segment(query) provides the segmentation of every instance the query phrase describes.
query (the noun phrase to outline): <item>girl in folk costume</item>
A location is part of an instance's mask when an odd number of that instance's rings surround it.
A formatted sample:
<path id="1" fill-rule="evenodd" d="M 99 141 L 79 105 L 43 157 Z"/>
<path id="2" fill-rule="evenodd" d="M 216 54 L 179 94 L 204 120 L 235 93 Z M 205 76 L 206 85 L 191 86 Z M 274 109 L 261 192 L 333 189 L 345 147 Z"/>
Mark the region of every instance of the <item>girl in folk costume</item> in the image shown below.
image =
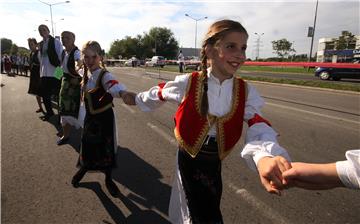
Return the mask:
<path id="1" fill-rule="evenodd" d="M 116 164 L 117 137 L 113 108 L 113 97 L 124 97 L 126 94 L 126 87 L 116 81 L 115 77 L 103 67 L 102 59 L 104 53 L 99 44 L 95 41 L 89 41 L 82 47 L 82 53 L 84 61 L 84 71 L 82 83 L 82 97 L 85 104 L 86 112 L 83 131 L 81 139 L 81 146 L 78 164 L 80 168 L 73 178 L 72 183 L 73 187 L 78 187 L 80 181 L 87 171 L 103 171 L 105 174 L 105 181 L 107 189 L 112 196 L 118 195 L 119 191 L 116 185 L 112 180 L 112 170 Z"/>
<path id="2" fill-rule="evenodd" d="M 36 98 L 39 108 L 36 112 L 36 113 L 40 113 L 40 112 L 44 113 L 42 106 L 40 94 L 40 66 L 39 53 L 38 46 L 37 42 L 35 38 L 29 38 L 28 40 L 28 44 L 31 51 L 30 56 L 29 62 L 30 70 L 30 79 L 28 93 L 36 95 Z"/>
<path id="3" fill-rule="evenodd" d="M 80 103 L 80 83 L 82 78 L 77 71 L 78 71 L 82 64 L 81 59 L 80 50 L 74 45 L 75 39 L 75 34 L 68 31 L 64 31 L 61 35 L 62 42 L 65 48 L 63 52 L 62 67 L 64 72 L 62 80 L 60 92 L 59 97 L 59 113 L 61 117 L 60 120 L 63 130 L 63 134 L 59 138 L 56 145 L 61 145 L 67 142 L 69 138 L 70 131 L 71 125 L 78 129 L 81 125 L 77 118 L 78 118 Z"/>
<path id="4" fill-rule="evenodd" d="M 220 202 L 222 193 L 221 162 L 231 151 L 241 137 L 243 121 L 247 122 L 249 126 L 246 135 L 246 142 L 242 154 L 252 168 L 257 169 L 262 183 L 268 192 L 275 193 L 280 193 L 286 183 L 282 179 L 281 173 L 290 168 L 287 152 L 277 144 L 277 134 L 266 120 L 261 117 L 260 109 L 264 105 L 264 101 L 253 87 L 234 74 L 244 62 L 248 36 L 247 32 L 240 23 L 230 20 L 222 20 L 216 22 L 210 27 L 202 46 L 202 72 L 177 76 L 174 80 L 152 88 L 148 91 L 137 94 L 128 104 L 136 104 L 144 111 L 149 111 L 158 107 L 168 100 L 179 104 L 175 117 L 175 128 L 174 132 L 179 145 L 177 156 L 176 171 L 172 189 L 169 210 L 170 220 L 174 223 L 223 223 L 222 215 L 220 209 Z"/>

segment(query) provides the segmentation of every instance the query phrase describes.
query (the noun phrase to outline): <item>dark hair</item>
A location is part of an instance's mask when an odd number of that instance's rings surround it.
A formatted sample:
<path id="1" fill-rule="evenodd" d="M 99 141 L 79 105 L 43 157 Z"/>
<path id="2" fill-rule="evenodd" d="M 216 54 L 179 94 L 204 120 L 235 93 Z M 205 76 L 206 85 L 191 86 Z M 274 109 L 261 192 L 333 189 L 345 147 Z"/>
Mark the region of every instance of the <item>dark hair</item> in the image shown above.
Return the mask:
<path id="1" fill-rule="evenodd" d="M 75 42 L 75 34 L 73 32 L 69 31 L 63 31 L 61 34 L 62 37 L 64 34 L 69 34 L 71 37 L 72 35 L 72 37 L 74 40 Z"/>
<path id="2" fill-rule="evenodd" d="M 207 94 L 208 87 L 207 78 L 207 62 L 206 47 L 209 45 L 213 46 L 217 45 L 219 41 L 223 39 L 228 33 L 233 32 L 238 32 L 248 34 L 245 28 L 238 22 L 231 20 L 221 20 L 214 23 L 210 26 L 208 31 L 203 42 L 201 52 L 201 59 L 202 75 L 204 76 L 203 81 L 203 91 L 201 101 L 201 115 L 206 116 L 209 108 Z"/>
<path id="3" fill-rule="evenodd" d="M 39 32 L 41 27 L 46 28 L 49 33 L 50 33 L 50 31 L 48 27 L 44 24 L 42 24 L 38 26 L 38 30 Z"/>

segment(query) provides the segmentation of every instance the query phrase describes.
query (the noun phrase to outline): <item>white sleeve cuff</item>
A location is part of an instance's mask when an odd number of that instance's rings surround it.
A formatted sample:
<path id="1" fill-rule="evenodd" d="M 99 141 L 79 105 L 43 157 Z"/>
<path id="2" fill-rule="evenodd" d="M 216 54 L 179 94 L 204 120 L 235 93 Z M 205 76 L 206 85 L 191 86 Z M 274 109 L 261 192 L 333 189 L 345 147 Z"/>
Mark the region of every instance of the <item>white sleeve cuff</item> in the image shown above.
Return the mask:
<path id="1" fill-rule="evenodd" d="M 337 163 L 336 161 L 336 166 L 337 172 L 339 177 L 342 182 L 346 187 L 354 189 L 358 189 L 360 188 L 360 184 L 357 178 L 351 163 L 348 161 L 338 161 Z"/>
<path id="2" fill-rule="evenodd" d="M 241 153 L 242 159 L 243 157 L 246 161 L 249 168 L 255 171 L 257 171 L 257 165 L 259 160 L 265 157 L 268 157 L 281 156 L 288 160 L 289 162 L 291 161 L 290 157 L 285 149 L 281 147 L 278 143 L 274 142 L 262 141 L 254 141 L 246 144 L 244 148 Z"/>

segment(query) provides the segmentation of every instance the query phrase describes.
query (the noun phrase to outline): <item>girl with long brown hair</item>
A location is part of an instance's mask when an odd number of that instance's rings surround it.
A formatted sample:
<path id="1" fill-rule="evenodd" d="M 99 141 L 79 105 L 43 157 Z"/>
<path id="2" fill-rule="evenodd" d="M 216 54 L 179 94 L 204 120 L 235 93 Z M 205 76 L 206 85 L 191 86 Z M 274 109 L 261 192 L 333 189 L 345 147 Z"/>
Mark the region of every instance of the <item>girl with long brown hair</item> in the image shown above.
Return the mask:
<path id="1" fill-rule="evenodd" d="M 230 20 L 220 20 L 211 25 L 202 44 L 202 71 L 178 76 L 174 80 L 152 88 L 148 91 L 137 94 L 129 104 L 136 104 L 144 111 L 149 111 L 157 108 L 167 101 L 177 102 L 179 106 L 175 115 L 175 126 L 174 133 L 179 145 L 177 156 L 176 171 L 171 196 L 169 210 L 170 220 L 174 223 L 224 223 L 220 209 L 220 203 L 222 192 L 221 163 L 232 150 L 240 138 L 244 121 L 248 123 L 245 146 L 242 153 L 251 168 L 258 171 L 262 183 L 268 192 L 279 194 L 285 183 L 280 173 L 290 168 L 289 157 L 286 151 L 277 142 L 277 134 L 271 127 L 270 123 L 262 117 L 260 110 L 264 104 L 263 100 L 252 86 L 237 76 L 236 71 L 245 63 L 248 33 L 240 23 Z"/>
<path id="2" fill-rule="evenodd" d="M 105 174 L 105 183 L 109 193 L 113 196 L 118 196 L 119 190 L 112 179 L 112 169 L 116 167 L 116 162 L 117 138 L 114 113 L 112 108 L 113 104 L 112 102 L 114 97 L 120 98 L 126 96 L 126 88 L 123 84 L 119 83 L 111 73 L 106 70 L 102 62 L 104 52 L 97 41 L 88 41 L 82 48 L 82 54 L 84 62 L 84 71 L 82 83 L 82 97 L 85 104 L 86 112 L 81 140 L 81 145 L 78 164 L 79 169 L 72 179 L 72 186 L 78 187 L 80 181 L 87 171 L 103 171 Z"/>

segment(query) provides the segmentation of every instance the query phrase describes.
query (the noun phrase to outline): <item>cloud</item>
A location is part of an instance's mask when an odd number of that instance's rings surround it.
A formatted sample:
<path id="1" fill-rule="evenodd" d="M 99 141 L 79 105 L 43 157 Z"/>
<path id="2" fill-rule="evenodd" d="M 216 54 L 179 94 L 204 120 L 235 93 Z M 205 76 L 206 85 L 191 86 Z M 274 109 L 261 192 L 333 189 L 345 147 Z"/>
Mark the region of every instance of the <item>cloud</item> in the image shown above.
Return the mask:
<path id="1" fill-rule="evenodd" d="M 98 40 L 104 49 L 108 50 L 112 41 L 128 36 L 135 36 L 149 31 L 152 26 L 166 27 L 172 30 L 176 38 L 182 47 L 195 47 L 195 21 L 183 15 L 187 13 L 196 18 L 208 17 L 208 19 L 199 21 L 197 25 L 196 47 L 201 46 L 201 41 L 210 25 L 216 20 L 225 18 L 237 20 L 246 27 L 250 36 L 248 43 L 248 57 L 254 57 L 255 43 L 257 37 L 254 33 L 264 33 L 261 39 L 260 57 L 273 57 L 271 41 L 285 38 L 294 43 L 297 53 L 308 53 L 310 46 L 310 40 L 307 36 L 307 28 L 313 24 L 316 0 L 298 1 L 188 1 L 126 1 L 104 0 L 100 1 L 80 0 L 71 0 L 70 4 L 63 4 L 52 6 L 57 36 L 63 30 L 73 31 L 76 35 L 76 44 L 80 47 L 86 40 Z M 10 39 L 19 46 L 27 46 L 27 37 L 35 37 L 40 40 L 37 30 L 38 25 L 44 23 L 50 25 L 45 19 L 50 20 L 49 6 L 34 0 L 30 1 L 10 1 L 2 0 L 0 10 L 1 18 L 2 36 Z M 317 46 L 317 40 L 322 37 L 338 37 L 343 29 L 359 35 L 359 1 L 325 1 L 321 0 L 319 4 L 314 44 L 314 51 Z M 46 0 L 51 3 L 60 2 L 53 0 Z"/>

